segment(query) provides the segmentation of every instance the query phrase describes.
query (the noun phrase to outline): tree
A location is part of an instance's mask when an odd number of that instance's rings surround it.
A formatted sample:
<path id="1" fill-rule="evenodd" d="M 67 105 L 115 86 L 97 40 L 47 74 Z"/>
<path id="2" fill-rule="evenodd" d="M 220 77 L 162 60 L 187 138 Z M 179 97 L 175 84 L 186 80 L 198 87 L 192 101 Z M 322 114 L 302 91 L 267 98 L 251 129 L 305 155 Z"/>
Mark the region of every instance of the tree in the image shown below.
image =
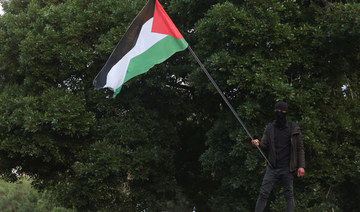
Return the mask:
<path id="1" fill-rule="evenodd" d="M 193 115 L 192 104 L 185 105 L 191 100 L 191 88 L 183 84 L 186 67 L 175 65 L 181 59 L 181 55 L 158 67 L 149 74 L 134 80 L 126 85 L 117 99 L 110 99 L 111 91 L 94 91 L 91 82 L 134 17 L 146 1 L 106 1 L 92 2 L 83 0 L 75 1 L 26 1 L 14 0 L 2 2 L 6 13 L 1 19 L 1 94 L 2 114 L 1 123 L 0 172 L 9 180 L 14 180 L 13 168 L 20 173 L 25 173 L 31 177 L 36 188 L 49 190 L 63 206 L 93 211 L 118 209 L 123 211 L 164 208 L 170 200 L 181 201 L 185 198 L 177 181 L 187 182 L 183 173 L 188 171 L 188 167 L 196 167 L 190 172 L 201 175 L 199 163 L 197 159 L 203 147 L 203 140 L 193 140 L 204 137 L 204 129 Z M 189 150 L 182 147 L 189 144 L 195 163 L 183 164 Z M 188 141 L 180 144 L 180 139 Z"/>
<path id="2" fill-rule="evenodd" d="M 36 189 L 47 190 L 64 206 L 89 211 L 159 211 L 179 205 L 189 209 L 195 206 L 201 211 L 248 211 L 253 209 L 265 164 L 260 154 L 250 146 L 248 137 L 188 52 L 181 52 L 146 73 L 126 83 L 115 100 L 111 98 L 112 92 L 108 90 L 93 91 L 92 81 L 135 16 L 145 4 L 145 0 L 120 1 L 114 0 L 93 1 L 83 0 L 64 1 L 24 0 L 2 1 L 5 13 L 0 19 L 0 171 L 4 179 L 16 180 L 15 170 L 31 177 Z M 359 3 L 324 3 L 320 1 L 278 1 L 274 0 L 238 1 L 174 1 L 161 2 L 186 39 L 196 52 L 255 137 L 260 137 L 266 123 L 272 120 L 272 107 L 277 100 L 287 100 L 291 110 L 289 118 L 302 127 L 307 157 L 307 177 L 295 183 L 296 202 L 299 210 L 317 211 L 329 209 L 351 211 L 359 207 L 356 197 L 358 190 L 360 160 L 358 136 L 359 132 L 358 110 L 359 102 Z M 283 211 L 281 195 L 275 195 L 269 207 L 274 211 Z"/>
<path id="3" fill-rule="evenodd" d="M 21 177 L 18 183 L 11 183 L 0 181 L 0 205 L 1 211 L 8 212 L 15 211 L 19 211 L 21 212 L 26 211 L 49 212 L 47 211 L 56 212 L 62 212 L 73 211 L 69 210 L 59 207 L 55 207 L 50 200 L 50 196 L 46 193 L 38 193 L 35 189 L 31 188 L 30 181 L 25 177 Z"/>
<path id="4" fill-rule="evenodd" d="M 272 109 L 276 100 L 287 100 L 290 105 L 290 119 L 298 123 L 302 128 L 306 148 L 308 177 L 295 183 L 296 200 L 299 210 L 321 211 L 333 208 L 348 211 L 354 211 L 360 206 L 350 197 L 347 201 L 343 197 L 349 194 L 346 189 L 353 191 L 359 187 L 353 183 L 359 178 L 354 176 L 354 167 L 358 167 L 357 154 L 359 147 L 357 140 L 357 113 L 355 108 L 358 103 L 357 92 L 346 86 L 358 80 L 359 46 L 358 16 L 359 12 L 359 3 L 332 4 L 330 10 L 316 4 L 305 5 L 289 1 L 253 1 L 235 4 L 229 2 L 217 5 L 207 12 L 205 18 L 199 21 L 195 30 L 199 41 L 196 47 L 203 50 L 202 55 L 219 83 L 226 88 L 225 92 L 234 104 L 238 106 L 237 110 L 248 126 L 251 132 L 255 132 L 259 138 L 266 123 L 272 120 Z M 202 156 L 202 164 L 213 172 L 213 176 L 220 184 L 211 201 L 214 206 L 224 211 L 250 211 L 254 207 L 265 165 L 260 154 L 256 154 L 247 143 L 248 139 L 245 132 L 237 127 L 230 118 L 223 115 L 218 118 L 208 137 L 208 148 Z M 273 211 L 282 211 L 283 207 L 281 194 L 270 205 Z"/>

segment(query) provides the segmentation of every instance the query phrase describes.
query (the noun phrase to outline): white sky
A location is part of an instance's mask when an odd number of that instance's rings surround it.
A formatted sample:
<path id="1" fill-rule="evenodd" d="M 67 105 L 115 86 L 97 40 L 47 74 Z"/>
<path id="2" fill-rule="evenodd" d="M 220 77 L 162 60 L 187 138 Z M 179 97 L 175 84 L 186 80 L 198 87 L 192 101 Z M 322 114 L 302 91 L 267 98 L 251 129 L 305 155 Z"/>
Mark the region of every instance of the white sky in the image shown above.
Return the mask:
<path id="1" fill-rule="evenodd" d="M 3 13 L 3 10 L 1 4 L 0 5 L 0 15 L 4 14 Z"/>

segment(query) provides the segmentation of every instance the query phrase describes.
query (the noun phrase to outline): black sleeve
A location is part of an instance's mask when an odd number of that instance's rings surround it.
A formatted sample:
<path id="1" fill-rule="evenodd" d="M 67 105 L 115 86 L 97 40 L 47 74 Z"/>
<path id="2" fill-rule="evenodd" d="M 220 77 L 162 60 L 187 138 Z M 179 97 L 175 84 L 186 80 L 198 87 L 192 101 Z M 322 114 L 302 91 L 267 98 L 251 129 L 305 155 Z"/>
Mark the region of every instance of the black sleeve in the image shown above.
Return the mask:
<path id="1" fill-rule="evenodd" d="M 263 150 L 267 150 L 268 148 L 270 136 L 270 124 L 268 124 L 265 128 L 262 139 L 261 138 L 260 144 L 260 148 Z"/>

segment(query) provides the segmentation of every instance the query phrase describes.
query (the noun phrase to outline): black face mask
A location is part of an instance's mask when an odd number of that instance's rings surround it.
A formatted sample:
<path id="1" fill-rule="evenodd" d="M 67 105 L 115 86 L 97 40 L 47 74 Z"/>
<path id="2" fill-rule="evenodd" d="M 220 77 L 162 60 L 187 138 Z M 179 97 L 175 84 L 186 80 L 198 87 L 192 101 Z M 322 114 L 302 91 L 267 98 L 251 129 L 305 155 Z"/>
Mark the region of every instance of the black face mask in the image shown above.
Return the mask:
<path id="1" fill-rule="evenodd" d="M 286 124 L 286 113 L 282 113 L 282 112 L 277 111 L 276 110 L 275 115 L 276 122 L 275 122 L 278 127 L 284 127 Z"/>

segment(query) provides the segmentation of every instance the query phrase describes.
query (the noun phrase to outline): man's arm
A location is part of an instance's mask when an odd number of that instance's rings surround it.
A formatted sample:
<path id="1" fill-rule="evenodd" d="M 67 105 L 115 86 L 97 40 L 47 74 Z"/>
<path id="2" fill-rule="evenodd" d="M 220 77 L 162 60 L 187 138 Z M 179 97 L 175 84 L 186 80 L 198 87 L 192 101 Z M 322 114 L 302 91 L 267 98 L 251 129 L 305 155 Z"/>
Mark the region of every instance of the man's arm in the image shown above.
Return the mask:
<path id="1" fill-rule="evenodd" d="M 268 130 L 269 126 L 267 125 L 264 131 L 263 136 L 260 142 L 258 139 L 256 139 L 252 140 L 252 144 L 254 147 L 261 146 L 259 147 L 263 150 L 267 150 L 268 146 L 268 139 L 269 141 L 268 137 L 269 135 Z"/>
<path id="2" fill-rule="evenodd" d="M 302 177 L 305 176 L 305 154 L 303 141 L 300 129 L 299 127 L 299 132 L 300 132 L 298 136 L 297 152 L 298 158 L 298 164 L 299 166 L 297 175 L 298 177 Z"/>

